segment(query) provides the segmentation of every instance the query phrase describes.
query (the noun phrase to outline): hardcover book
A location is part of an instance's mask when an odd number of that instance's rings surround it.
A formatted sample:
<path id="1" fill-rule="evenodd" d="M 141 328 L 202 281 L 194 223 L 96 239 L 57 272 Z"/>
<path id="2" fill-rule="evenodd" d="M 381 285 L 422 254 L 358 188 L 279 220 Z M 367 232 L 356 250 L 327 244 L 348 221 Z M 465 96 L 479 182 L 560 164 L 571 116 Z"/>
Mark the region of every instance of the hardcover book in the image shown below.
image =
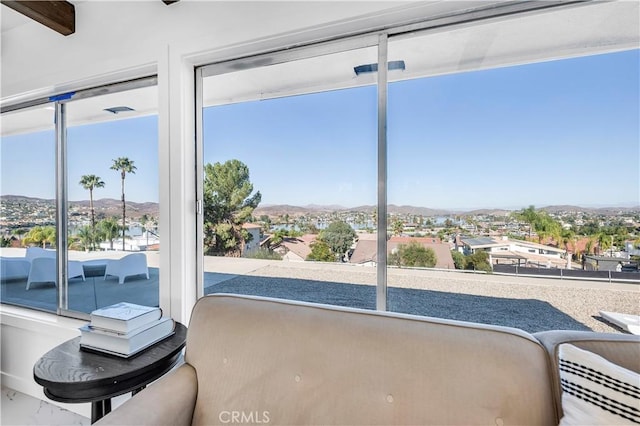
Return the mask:
<path id="1" fill-rule="evenodd" d="M 170 317 L 163 317 L 150 323 L 124 334 L 103 329 L 96 329 L 89 326 L 88 324 L 80 328 L 81 334 L 80 345 L 81 349 L 111 354 L 121 357 L 127 358 L 132 356 L 152 345 L 174 334 L 175 330 L 175 322 Z"/>
<path id="2" fill-rule="evenodd" d="M 122 333 L 127 333 L 144 325 L 161 318 L 162 312 L 160 308 L 134 304 L 126 302 L 122 302 L 113 305 L 98 309 L 92 312 L 90 316 L 91 320 L 91 327 L 115 331 Z"/>

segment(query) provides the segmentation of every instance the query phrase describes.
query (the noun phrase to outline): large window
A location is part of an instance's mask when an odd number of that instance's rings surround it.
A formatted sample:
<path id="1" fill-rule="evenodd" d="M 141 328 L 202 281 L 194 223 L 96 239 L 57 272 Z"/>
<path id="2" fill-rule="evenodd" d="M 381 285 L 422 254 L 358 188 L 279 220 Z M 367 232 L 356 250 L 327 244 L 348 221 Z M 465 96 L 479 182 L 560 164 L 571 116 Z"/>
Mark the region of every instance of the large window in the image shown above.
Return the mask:
<path id="1" fill-rule="evenodd" d="M 233 292 L 315 301 L 519 327 L 530 332 L 556 328 L 612 330 L 598 319 L 600 309 L 638 314 L 637 293 L 620 283 L 638 282 L 637 264 L 631 257 L 638 236 L 639 106 L 637 33 L 624 10 L 602 13 L 600 4 L 499 17 L 486 12 L 447 18 L 449 25 L 426 23 L 365 36 L 371 47 L 326 55 L 329 44 L 211 65 L 201 69 L 202 118 L 201 177 L 203 272 L 202 293 Z M 342 223 L 350 245 L 331 244 L 342 241 L 328 227 Z"/>
<path id="2" fill-rule="evenodd" d="M 353 267 L 347 263 L 360 233 L 375 227 L 376 180 L 376 97 L 375 74 L 355 76 L 353 66 L 377 63 L 377 48 L 369 47 L 291 61 L 239 72 L 215 74 L 203 79 L 204 109 L 204 148 L 203 187 L 204 213 L 203 243 L 204 265 L 204 293 L 227 292 L 258 295 L 368 308 L 375 308 L 375 269 Z M 327 70 L 345 66 L 329 78 Z"/>
<path id="3" fill-rule="evenodd" d="M 158 253 L 160 241 L 158 193 L 157 88 L 151 78 L 61 96 L 53 103 L 3 114 L 2 173 L 3 244 L 2 253 L 2 302 L 79 316 L 104 306 L 123 301 L 154 306 L 158 305 Z M 57 131 L 53 131 L 54 113 L 58 122 Z"/>
<path id="4" fill-rule="evenodd" d="M 583 268 L 582 256 L 608 256 L 613 278 L 625 279 L 624 273 L 615 277 L 617 263 L 632 265 L 623 243 L 638 236 L 634 223 L 637 216 L 639 157 L 638 95 L 639 51 L 634 50 L 503 67 L 499 60 L 501 38 L 517 32 L 516 27 L 492 24 L 438 34 L 411 35 L 389 40 L 389 60 L 410 54 L 416 67 L 441 58 L 443 44 L 450 48 L 446 55 L 461 55 L 492 66 L 477 71 L 458 70 L 458 63 L 442 75 L 390 81 L 388 88 L 388 195 L 389 199 L 388 282 L 388 309 L 400 312 L 512 326 L 533 332 L 543 329 L 585 329 L 597 326 L 597 312 L 586 308 L 577 315 L 567 314 L 595 297 L 615 310 L 629 309 L 618 295 L 609 294 L 609 289 L 578 291 L 560 278 L 599 278 Z M 537 283 L 514 278 L 515 274 L 554 277 Z M 618 212 L 597 211 L 597 207 L 621 207 Z M 599 279 L 611 279 L 609 271 L 601 269 Z M 543 292 L 535 285 L 549 285 Z M 478 39 L 487 43 L 479 50 Z M 627 171 L 637 177 L 627 180 Z M 637 302 L 637 295 L 627 294 Z M 627 278 L 638 280 L 639 274 Z"/>

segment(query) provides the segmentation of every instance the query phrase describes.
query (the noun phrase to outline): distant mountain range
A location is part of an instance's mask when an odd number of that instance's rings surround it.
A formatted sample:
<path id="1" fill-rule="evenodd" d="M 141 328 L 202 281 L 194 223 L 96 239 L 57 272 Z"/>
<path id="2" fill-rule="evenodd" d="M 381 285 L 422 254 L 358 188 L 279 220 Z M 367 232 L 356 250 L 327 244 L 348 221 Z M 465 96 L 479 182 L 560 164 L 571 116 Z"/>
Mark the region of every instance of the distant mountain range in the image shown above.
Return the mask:
<path id="1" fill-rule="evenodd" d="M 292 215 L 298 215 L 316 213 L 349 212 L 373 212 L 377 207 L 373 205 L 364 205 L 350 208 L 338 205 L 315 205 L 297 206 L 282 204 L 280 205 L 266 205 L 258 206 L 254 211 L 254 216 L 266 215 L 271 216 L 275 216 L 287 214 Z M 457 210 L 437 209 L 403 205 L 401 206 L 390 204 L 387 208 L 388 213 L 409 215 L 436 216 L 467 215 L 482 215 L 505 216 L 514 211 L 521 210 L 495 209 Z M 557 213 L 566 212 L 596 214 L 607 215 L 617 215 L 621 213 L 640 212 L 640 206 L 632 207 L 612 207 L 592 208 L 568 205 L 559 205 L 539 208 L 549 213 Z"/>
<path id="2" fill-rule="evenodd" d="M 338 205 L 321 205 L 311 204 L 304 206 L 299 206 L 284 204 L 276 205 L 262 205 L 254 210 L 254 216 L 266 215 L 268 216 L 316 214 L 338 212 L 373 212 L 377 206 L 371 205 L 363 205 L 351 208 Z M 391 204 L 387 208 L 389 213 L 397 214 L 431 216 L 470 215 L 483 215 L 504 216 L 519 209 L 510 210 L 506 209 L 449 210 L 445 209 L 435 209 L 404 205 L 400 206 Z M 552 213 L 569 212 L 608 215 L 617 215 L 623 213 L 640 212 L 640 206 L 632 207 L 607 207 L 593 208 L 568 205 L 544 206 L 539 209 Z M 135 217 L 145 215 L 157 216 L 159 212 L 159 204 L 154 202 L 139 202 L 126 201 L 128 214 Z M 108 215 L 119 215 L 121 211 L 121 201 L 116 199 L 102 198 L 94 201 L 94 206 L 97 212 L 103 212 Z M 7 202 L 18 203 L 47 203 L 54 204 L 54 200 L 12 195 L 1 195 L 0 199 L 3 203 Z M 70 207 L 89 207 L 89 199 L 80 201 L 69 201 Z"/>
<path id="3" fill-rule="evenodd" d="M 126 201 L 127 215 L 134 218 L 139 217 L 145 214 L 155 217 L 159 216 L 159 204 L 154 202 L 145 202 L 141 203 L 129 201 Z M 122 208 L 121 200 L 106 198 L 102 199 L 94 200 L 94 207 L 97 213 L 103 213 L 107 216 L 121 216 Z M 51 205 L 55 205 L 55 200 L 12 195 L 1 195 L 0 200 L 3 203 L 19 204 L 23 203 L 28 204 L 35 204 L 42 203 Z M 89 208 L 90 204 L 90 200 L 83 200 L 79 201 L 69 201 L 69 208 Z"/>

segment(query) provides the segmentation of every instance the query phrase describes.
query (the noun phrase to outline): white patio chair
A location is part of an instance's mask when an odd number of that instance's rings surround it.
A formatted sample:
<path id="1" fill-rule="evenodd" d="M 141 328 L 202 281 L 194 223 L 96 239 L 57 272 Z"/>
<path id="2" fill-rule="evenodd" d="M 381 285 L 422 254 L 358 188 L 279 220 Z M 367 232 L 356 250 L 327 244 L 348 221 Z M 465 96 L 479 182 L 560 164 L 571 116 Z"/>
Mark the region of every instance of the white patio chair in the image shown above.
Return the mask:
<path id="1" fill-rule="evenodd" d="M 23 258 L 9 257 L 0 257 L 0 281 L 20 280 L 28 277 L 29 272 L 30 268 L 30 262 Z"/>
<path id="2" fill-rule="evenodd" d="M 49 257 L 37 257 L 32 259 L 28 278 L 26 286 L 26 290 L 29 290 L 31 283 L 36 282 L 53 282 L 57 287 L 56 259 Z"/>
<path id="3" fill-rule="evenodd" d="M 120 259 L 114 260 L 109 260 L 105 269 L 105 273 L 104 277 L 105 281 L 108 275 L 114 276 L 118 277 L 119 284 L 123 284 L 126 277 L 145 274 L 147 280 L 149 277 L 146 255 L 142 253 L 133 253 L 127 255 Z"/>
<path id="4" fill-rule="evenodd" d="M 26 250 L 25 257 L 30 263 L 33 259 L 43 257 L 52 258 L 56 258 L 56 250 L 47 250 L 37 246 L 33 247 L 28 247 Z"/>
<path id="5" fill-rule="evenodd" d="M 57 285 L 57 278 L 56 257 L 37 257 L 32 259 L 31 262 L 26 288 L 28 291 L 32 282 L 51 282 Z M 68 279 L 79 277 L 85 282 L 84 270 L 80 261 L 68 261 Z"/>
<path id="6" fill-rule="evenodd" d="M 85 278 L 84 269 L 81 261 L 68 261 L 67 266 L 68 277 L 69 279 L 81 277 L 84 282 Z"/>

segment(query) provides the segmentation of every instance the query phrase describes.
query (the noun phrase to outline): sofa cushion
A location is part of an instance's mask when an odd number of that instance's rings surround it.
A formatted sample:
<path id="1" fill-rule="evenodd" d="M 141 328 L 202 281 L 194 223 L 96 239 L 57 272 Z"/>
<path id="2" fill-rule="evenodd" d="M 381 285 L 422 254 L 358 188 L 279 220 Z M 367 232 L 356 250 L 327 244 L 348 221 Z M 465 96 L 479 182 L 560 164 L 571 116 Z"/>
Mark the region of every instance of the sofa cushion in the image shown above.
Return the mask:
<path id="1" fill-rule="evenodd" d="M 631 371 L 616 365 L 597 355 L 566 343 L 560 345 L 558 358 L 564 416 L 561 420 L 560 425 L 604 425 L 640 423 L 640 374 Z"/>
<path id="2" fill-rule="evenodd" d="M 214 295 L 201 298 L 194 307 L 188 332 L 185 360 L 196 369 L 198 380 L 198 394 L 193 419 L 193 425 L 228 423 L 232 417 L 276 424 L 548 424 L 558 423 L 552 398 L 549 362 L 543 347 L 531 335 L 516 329 L 404 315 L 254 297 L 227 295 Z"/>

